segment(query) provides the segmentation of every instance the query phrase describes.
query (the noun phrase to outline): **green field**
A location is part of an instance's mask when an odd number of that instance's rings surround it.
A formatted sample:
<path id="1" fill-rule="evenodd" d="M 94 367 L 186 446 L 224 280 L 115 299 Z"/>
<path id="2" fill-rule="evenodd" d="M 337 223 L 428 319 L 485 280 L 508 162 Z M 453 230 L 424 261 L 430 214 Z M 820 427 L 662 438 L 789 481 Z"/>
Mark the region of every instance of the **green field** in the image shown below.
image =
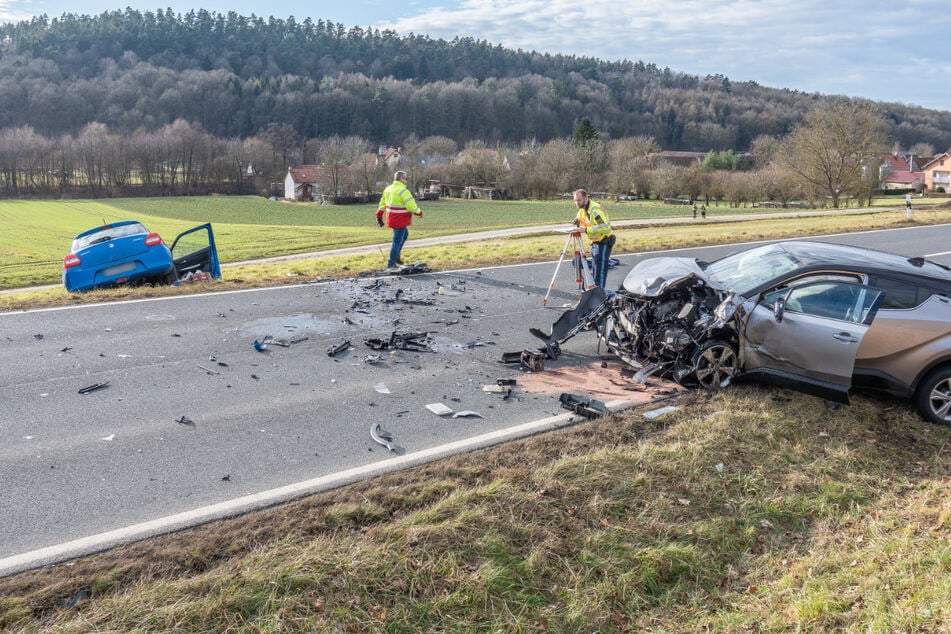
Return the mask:
<path id="1" fill-rule="evenodd" d="M 279 202 L 257 197 L 208 197 L 143 198 L 61 201 L 0 201 L 0 290 L 59 283 L 62 263 L 74 235 L 95 226 L 117 220 L 136 219 L 171 242 L 178 233 L 197 224 L 212 222 L 222 263 L 389 242 L 390 233 L 377 227 L 374 218 L 376 205 L 328 206 Z M 571 199 L 547 201 L 475 201 L 448 199 L 422 204 L 424 219 L 414 221 L 411 238 L 419 238 L 468 232 L 568 222 L 577 211 Z M 608 203 L 608 210 L 613 220 L 686 216 L 690 208 L 651 201 Z M 729 209 L 730 214 L 763 212 L 756 208 Z M 710 212 L 728 210 L 725 206 Z"/>

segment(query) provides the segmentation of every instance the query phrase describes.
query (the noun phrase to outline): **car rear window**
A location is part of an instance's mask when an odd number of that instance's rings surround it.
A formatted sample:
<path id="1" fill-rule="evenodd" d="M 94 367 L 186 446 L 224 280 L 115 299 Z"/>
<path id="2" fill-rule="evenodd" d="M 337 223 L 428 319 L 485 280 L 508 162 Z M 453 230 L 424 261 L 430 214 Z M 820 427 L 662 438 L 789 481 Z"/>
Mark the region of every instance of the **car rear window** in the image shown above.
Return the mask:
<path id="1" fill-rule="evenodd" d="M 870 279 L 869 284 L 884 291 L 885 294 L 881 308 L 886 309 L 909 309 L 917 307 L 933 295 L 934 291 L 930 288 L 884 277 L 876 276 Z"/>
<path id="2" fill-rule="evenodd" d="M 141 224 L 136 222 L 136 223 L 117 225 L 107 225 L 91 233 L 79 236 L 73 242 L 71 248 L 71 253 L 74 253 L 93 244 L 102 242 L 121 237 L 148 233 L 147 229 Z"/>

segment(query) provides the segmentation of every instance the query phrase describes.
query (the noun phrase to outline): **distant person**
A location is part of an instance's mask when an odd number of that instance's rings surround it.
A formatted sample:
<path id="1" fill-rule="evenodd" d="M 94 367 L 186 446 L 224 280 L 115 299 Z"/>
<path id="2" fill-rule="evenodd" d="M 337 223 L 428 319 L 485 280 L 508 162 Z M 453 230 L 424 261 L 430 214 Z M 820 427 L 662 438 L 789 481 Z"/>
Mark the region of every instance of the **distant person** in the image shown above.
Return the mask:
<path id="1" fill-rule="evenodd" d="M 906 215 L 908 220 L 910 220 L 913 218 L 912 207 L 912 197 L 910 192 L 906 193 L 905 200 Z"/>
<path id="2" fill-rule="evenodd" d="M 418 208 L 416 201 L 406 184 L 407 176 L 405 171 L 400 170 L 394 173 L 394 182 L 386 187 L 381 197 L 376 215 L 377 221 L 380 227 L 387 226 L 393 230 L 392 244 L 387 267 L 391 269 L 404 263 L 401 258 L 401 250 L 408 237 L 408 228 L 412 223 L 412 215 L 422 217 L 422 210 Z"/>
<path id="3" fill-rule="evenodd" d="M 693 218 L 695 218 L 697 217 L 698 209 L 696 202 L 694 202 L 692 206 Z"/>
<path id="4" fill-rule="evenodd" d="M 701 215 L 702 219 L 705 219 L 707 210 L 705 204 L 702 204 L 700 208 Z"/>
<path id="5" fill-rule="evenodd" d="M 610 255 L 616 240 L 608 217 L 601 204 L 590 199 L 585 190 L 580 189 L 574 192 L 574 200 L 578 208 L 578 212 L 574 222 L 575 226 L 583 227 L 587 236 L 591 242 L 592 271 L 595 285 L 604 288 L 610 259 Z"/>

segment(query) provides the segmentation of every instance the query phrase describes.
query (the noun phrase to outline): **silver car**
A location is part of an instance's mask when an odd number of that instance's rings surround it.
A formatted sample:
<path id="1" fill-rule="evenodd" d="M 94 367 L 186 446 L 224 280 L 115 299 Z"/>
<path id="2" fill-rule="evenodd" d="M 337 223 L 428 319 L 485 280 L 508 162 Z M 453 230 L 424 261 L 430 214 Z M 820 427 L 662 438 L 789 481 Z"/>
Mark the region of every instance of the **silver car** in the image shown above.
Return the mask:
<path id="1" fill-rule="evenodd" d="M 681 257 L 650 258 L 634 266 L 615 295 L 608 297 L 599 289 L 590 290 L 575 309 L 556 322 L 546 341 L 549 349 L 584 329 L 595 328 L 611 352 L 636 368 L 641 379 L 654 374 L 671 378 L 684 385 L 716 389 L 742 377 L 783 386 L 847 404 L 850 387 L 868 388 L 914 400 L 919 415 L 933 422 L 951 424 L 951 270 L 934 262 L 856 247 L 821 242 L 789 241 L 758 246 L 709 263 Z"/>

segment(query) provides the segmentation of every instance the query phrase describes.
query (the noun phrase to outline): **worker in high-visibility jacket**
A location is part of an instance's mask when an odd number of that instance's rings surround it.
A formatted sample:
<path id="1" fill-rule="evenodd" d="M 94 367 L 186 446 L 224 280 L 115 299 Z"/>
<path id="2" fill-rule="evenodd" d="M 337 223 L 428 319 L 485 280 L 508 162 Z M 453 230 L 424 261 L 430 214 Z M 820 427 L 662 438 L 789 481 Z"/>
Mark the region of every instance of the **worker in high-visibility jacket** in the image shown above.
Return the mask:
<path id="1" fill-rule="evenodd" d="M 405 171 L 400 170 L 394 173 L 394 182 L 386 187 L 381 197 L 376 215 L 377 221 L 380 227 L 387 226 L 393 230 L 392 244 L 387 267 L 392 268 L 403 264 L 401 257 L 401 250 L 408 237 L 408 228 L 412 223 L 412 215 L 422 217 L 422 210 L 418 208 L 416 201 L 406 184 L 407 176 Z"/>
<path id="2" fill-rule="evenodd" d="M 585 233 L 591 242 L 592 273 L 595 285 L 604 288 L 611 254 L 616 239 L 607 214 L 601 204 L 590 199 L 587 192 L 583 188 L 574 192 L 574 200 L 578 208 L 578 212 L 573 224 L 585 229 Z"/>

